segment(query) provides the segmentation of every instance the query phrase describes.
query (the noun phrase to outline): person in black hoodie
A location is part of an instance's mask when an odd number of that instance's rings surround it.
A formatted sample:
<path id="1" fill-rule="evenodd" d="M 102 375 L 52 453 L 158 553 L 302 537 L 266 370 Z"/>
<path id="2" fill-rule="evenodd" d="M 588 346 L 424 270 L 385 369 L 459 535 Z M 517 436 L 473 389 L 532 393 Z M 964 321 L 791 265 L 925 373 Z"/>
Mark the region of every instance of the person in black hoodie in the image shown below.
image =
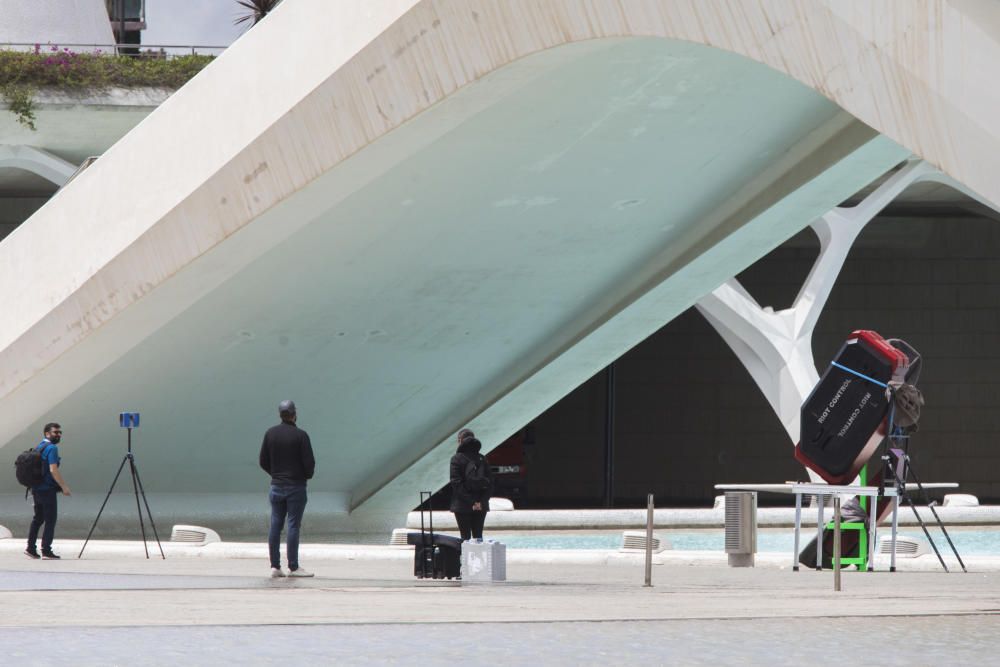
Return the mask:
<path id="1" fill-rule="evenodd" d="M 307 481 L 315 475 L 315 459 L 308 434 L 297 426 L 297 411 L 293 400 L 284 400 L 279 405 L 280 424 L 270 428 L 265 434 L 259 454 L 259 466 L 272 477 L 269 496 L 272 512 L 268 539 L 272 578 L 288 577 L 311 577 L 314 575 L 299 566 L 298 551 L 301 525 L 307 500 Z M 287 574 L 281 569 L 280 556 L 280 539 L 287 517 L 287 558 L 289 569 Z"/>
<path id="2" fill-rule="evenodd" d="M 450 463 L 450 482 L 452 493 L 450 509 L 454 513 L 463 541 L 474 539 L 482 541 L 483 529 L 493 486 L 491 469 L 484 456 L 480 452 L 481 444 L 470 429 L 461 429 L 458 434 L 459 446 Z"/>

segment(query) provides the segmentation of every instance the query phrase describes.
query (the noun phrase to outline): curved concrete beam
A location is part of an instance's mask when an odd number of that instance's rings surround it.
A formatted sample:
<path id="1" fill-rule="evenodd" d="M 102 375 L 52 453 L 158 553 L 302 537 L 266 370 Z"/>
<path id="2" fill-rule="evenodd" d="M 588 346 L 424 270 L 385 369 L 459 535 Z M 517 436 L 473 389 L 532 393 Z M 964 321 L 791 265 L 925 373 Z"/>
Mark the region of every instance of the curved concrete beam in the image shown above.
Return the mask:
<path id="1" fill-rule="evenodd" d="M 744 55 L 797 79 L 948 174 L 996 208 L 1000 202 L 1000 140 L 995 129 L 998 105 L 990 83 L 993 63 L 1000 61 L 1000 45 L 990 28 L 966 20 L 961 8 L 941 1 L 918 6 L 895 2 L 874 13 L 864 0 L 800 0 L 762 3 L 755 0 L 651 0 L 626 4 L 609 0 L 553 0 L 547 3 L 483 0 L 444 2 L 406 0 L 378 3 L 301 0 L 282 6 L 161 107 L 142 128 L 118 144 L 91 177 L 133 186 L 154 171 L 140 156 L 154 150 L 163 160 L 155 167 L 159 179 L 175 184 L 144 203 L 141 220 L 132 217 L 132 198 L 102 201 L 110 229 L 91 266 L 101 266 L 148 230 L 152 221 L 198 218 L 207 222 L 187 232 L 189 246 L 166 265 L 156 262 L 128 282 L 134 285 L 153 285 L 343 160 L 472 81 L 530 54 L 574 41 L 627 36 L 655 36 L 693 41 Z M 0 325 L 0 347 L 45 315 L 53 299 L 43 296 L 16 321 Z M 316 59 L 312 48 L 290 49 L 283 39 L 288 33 L 325 43 L 336 33 L 325 59 Z M 59 298 L 79 288 L 91 275 L 81 269 L 51 295 Z M 198 106 L 215 110 L 214 114 L 185 122 L 174 109 Z M 282 45 L 283 62 L 261 62 L 252 54 Z M 188 200 L 185 212 L 172 210 L 189 192 L 215 190 L 221 195 Z M 186 150 L 190 144 L 202 147 L 201 159 L 192 163 Z M 72 191 L 72 200 L 90 205 L 81 185 Z M 241 77 L 249 60 L 255 63 L 253 82 Z M 927 48 L 901 48 L 914 39 L 926 42 Z M 165 147 L 162 137 L 186 137 Z M 225 193 L 239 197 L 239 207 Z M 320 126 L 337 131 L 316 133 Z"/>
<path id="2" fill-rule="evenodd" d="M 90 278 L 92 266 L 102 266 L 148 231 L 152 221 L 200 219 L 212 222 L 185 231 L 186 249 L 122 279 L 133 297 L 119 296 L 114 307 L 101 309 L 109 316 L 154 285 L 356 151 L 471 81 L 533 52 L 574 41 L 619 36 L 660 36 L 694 41 L 740 53 L 793 76 L 948 173 L 994 206 L 1000 201 L 1000 186 L 989 174 L 1000 172 L 1000 155 L 987 70 L 955 66 L 946 78 L 925 59 L 923 50 L 893 48 L 914 35 L 924 36 L 946 62 L 966 53 L 977 63 L 986 55 L 1000 56 L 995 36 L 964 20 L 960 10 L 944 3 L 934 15 L 900 3 L 886 6 L 876 22 L 866 3 L 809 1 L 762 3 L 739 0 L 625 3 L 597 0 L 564 0 L 541 4 L 485 0 L 437 3 L 398 0 L 373 7 L 359 1 L 329 4 L 319 0 L 302 0 L 282 7 L 152 115 L 146 126 L 115 146 L 116 160 L 106 159 L 89 176 L 133 186 L 151 176 L 139 157 L 154 151 L 160 156 L 156 179 L 175 184 L 144 203 L 141 217 L 132 216 L 132 198 L 101 198 L 108 230 L 86 268 L 72 272 L 53 291 L 22 303 L 24 316 L 0 324 L 0 347 L 10 343 Z M 310 50 L 283 50 L 291 60 L 258 66 L 253 83 L 239 81 L 246 53 L 268 49 L 286 33 L 322 40 L 351 24 L 350 37 L 335 41 L 328 58 L 319 63 Z M 193 165 L 182 146 L 164 146 L 161 137 L 183 136 L 206 151 Z M 215 116 L 185 122 L 172 108 L 196 105 L 217 110 Z M 93 205 L 81 186 L 63 194 L 67 204 Z M 176 210 L 179 194 L 217 190 L 220 196 L 187 198 L 184 210 Z M 329 123 L 337 130 L 322 136 L 310 131 L 312 122 Z M 47 220 L 35 219 L 33 228 L 46 235 Z M 945 94 L 957 87 L 966 92 L 960 98 Z M 74 266 L 73 257 L 57 257 L 66 266 Z M 65 249 L 75 255 L 78 249 L 74 239 Z M 228 194 L 239 197 L 242 205 L 234 207 Z M 88 329 L 105 319 L 95 314 Z"/>

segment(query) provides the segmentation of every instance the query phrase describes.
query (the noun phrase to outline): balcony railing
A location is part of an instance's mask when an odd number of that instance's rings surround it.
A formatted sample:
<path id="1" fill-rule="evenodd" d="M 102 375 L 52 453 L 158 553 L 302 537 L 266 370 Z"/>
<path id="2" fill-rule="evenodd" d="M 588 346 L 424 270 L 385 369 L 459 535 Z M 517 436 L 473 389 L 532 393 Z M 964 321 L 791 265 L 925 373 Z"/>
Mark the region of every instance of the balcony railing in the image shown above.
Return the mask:
<path id="1" fill-rule="evenodd" d="M 66 48 L 78 53 L 98 53 L 111 55 L 120 54 L 125 54 L 133 56 L 148 57 L 171 58 L 192 55 L 218 56 L 228 47 L 224 46 L 202 45 L 167 45 L 145 44 L 96 44 L 62 43 L 56 44 L 37 42 L 34 43 L 0 43 L 0 50 L 30 51 L 40 47 L 41 51 L 46 52 L 53 46 L 57 46 L 60 50 Z"/>

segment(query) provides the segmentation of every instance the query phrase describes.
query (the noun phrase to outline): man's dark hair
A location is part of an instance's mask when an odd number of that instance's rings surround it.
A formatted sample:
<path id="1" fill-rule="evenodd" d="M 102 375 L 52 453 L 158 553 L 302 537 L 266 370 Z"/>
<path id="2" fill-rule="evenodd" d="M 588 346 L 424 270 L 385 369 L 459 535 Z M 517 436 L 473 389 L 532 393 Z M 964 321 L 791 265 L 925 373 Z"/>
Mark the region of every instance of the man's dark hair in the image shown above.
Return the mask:
<path id="1" fill-rule="evenodd" d="M 61 429 L 60 424 L 54 422 L 50 422 L 45 425 L 43 431 L 43 435 L 47 434 L 52 430 L 57 428 Z"/>

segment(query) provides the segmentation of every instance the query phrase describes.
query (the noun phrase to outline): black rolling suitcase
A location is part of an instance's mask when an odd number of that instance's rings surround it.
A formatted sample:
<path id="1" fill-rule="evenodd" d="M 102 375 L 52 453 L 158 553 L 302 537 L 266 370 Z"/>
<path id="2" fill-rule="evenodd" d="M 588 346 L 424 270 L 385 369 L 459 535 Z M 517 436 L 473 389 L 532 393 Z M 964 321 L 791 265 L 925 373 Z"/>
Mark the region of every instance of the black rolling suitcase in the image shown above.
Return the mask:
<path id="1" fill-rule="evenodd" d="M 449 536 L 435 535 L 434 544 L 421 544 L 415 545 L 414 575 L 418 578 L 451 579 L 460 577 L 460 557 L 461 541 L 457 538 Z M 419 541 L 420 535 L 415 533 L 414 535 Z M 448 543 L 454 540 L 454 544 Z"/>
<path id="2" fill-rule="evenodd" d="M 453 536 L 435 534 L 433 530 L 433 516 L 431 511 L 428 530 L 425 530 L 424 517 L 424 499 L 426 494 L 428 508 L 430 504 L 431 492 L 421 492 L 420 497 L 421 531 L 408 533 L 407 538 L 408 544 L 414 545 L 414 575 L 418 578 L 451 579 L 460 577 L 461 557 L 461 539 Z"/>

